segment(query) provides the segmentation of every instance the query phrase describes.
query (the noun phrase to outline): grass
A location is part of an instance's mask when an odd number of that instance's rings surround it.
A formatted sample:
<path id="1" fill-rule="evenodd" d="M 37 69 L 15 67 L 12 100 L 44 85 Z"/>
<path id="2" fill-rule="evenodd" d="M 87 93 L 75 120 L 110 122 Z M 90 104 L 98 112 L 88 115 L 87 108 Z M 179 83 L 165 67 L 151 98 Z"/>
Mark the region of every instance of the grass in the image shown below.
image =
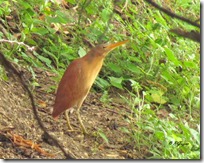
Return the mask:
<path id="1" fill-rule="evenodd" d="M 181 21 L 169 17 L 150 6 L 142 0 L 132 3 L 128 2 L 127 6 L 121 13 L 121 10 L 124 6 L 125 1 L 119 1 L 114 3 L 108 0 L 90 1 L 86 0 L 82 1 L 67 0 L 67 9 L 56 3 L 49 1 L 38 0 L 22 1 L 5 0 L 0 2 L 0 20 L 6 32 L 0 31 L 0 39 L 16 40 L 37 48 L 32 55 L 28 55 L 25 47 L 17 44 L 3 43 L 0 46 L 2 51 L 6 57 L 16 64 L 22 65 L 26 65 L 35 78 L 35 74 L 32 68 L 39 67 L 51 71 L 59 76 L 53 80 L 59 81 L 68 64 L 76 58 L 81 57 L 90 48 L 89 44 L 97 44 L 103 42 L 129 39 L 129 43 L 124 47 L 119 48 L 113 51 L 106 59 L 102 70 L 94 85 L 94 89 L 104 93 L 101 100 L 109 104 L 111 95 L 111 87 L 126 93 L 128 92 L 131 98 L 126 98 L 121 92 L 121 98 L 125 100 L 127 104 L 132 111 L 131 120 L 128 120 L 131 127 L 131 131 L 122 127 L 121 132 L 129 133 L 130 138 L 130 142 L 134 142 L 134 148 L 141 153 L 143 148 L 148 150 L 151 154 L 147 159 L 153 158 L 162 159 L 200 159 L 200 119 L 199 115 L 200 103 L 200 48 L 199 44 L 187 39 L 179 37 L 169 32 L 170 29 L 180 27 L 190 30 L 199 30 Z M 198 1 L 179 1 L 175 3 L 168 1 L 165 5 L 177 13 L 191 18 L 195 20 L 199 18 L 200 10 L 200 5 Z M 8 80 L 2 67 L 0 67 L 1 79 Z M 104 137 L 103 132 L 100 132 L 99 136 Z M 162 5 L 162 1 L 157 0 L 157 3 Z M 51 90 L 57 89 L 53 86 Z M 34 85 L 39 84 L 34 81 Z"/>

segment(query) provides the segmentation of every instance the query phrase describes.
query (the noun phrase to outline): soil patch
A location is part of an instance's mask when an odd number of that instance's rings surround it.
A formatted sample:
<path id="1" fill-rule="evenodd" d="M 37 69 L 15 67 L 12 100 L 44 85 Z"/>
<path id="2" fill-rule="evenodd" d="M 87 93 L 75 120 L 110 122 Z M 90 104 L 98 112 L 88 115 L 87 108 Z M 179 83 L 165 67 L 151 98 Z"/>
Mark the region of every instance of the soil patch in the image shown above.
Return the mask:
<path id="1" fill-rule="evenodd" d="M 142 158 L 143 156 L 138 156 L 136 151 L 134 149 L 133 145 L 131 145 L 129 136 L 120 130 L 123 127 L 128 128 L 128 123 L 125 121 L 128 108 L 124 104 L 116 103 L 110 103 L 109 105 L 105 105 L 99 101 L 101 94 L 91 93 L 90 92 L 81 109 L 81 116 L 86 127 L 89 133 L 88 135 L 83 135 L 80 129 L 78 120 L 74 111 L 70 116 L 70 120 L 73 127 L 76 131 L 74 132 L 68 132 L 67 129 L 66 120 L 63 113 L 56 122 L 51 116 L 52 109 L 55 96 L 54 92 L 48 93 L 48 90 L 55 84 L 51 78 L 52 74 L 43 70 L 35 69 L 36 76 L 39 86 L 31 88 L 32 89 L 38 111 L 39 116 L 49 133 L 56 138 L 65 150 L 71 153 L 75 158 L 82 159 L 131 159 Z M 0 132 L 0 158 L 7 159 L 63 159 L 65 158 L 61 150 L 54 145 L 52 141 L 47 138 L 39 126 L 34 115 L 27 93 L 22 87 L 21 83 L 12 75 L 8 73 L 9 81 L 0 80 Z M 22 146 L 22 142 L 18 145 L 13 142 L 13 134 L 20 136 L 24 139 L 33 143 L 33 146 L 29 147 Z M 38 144 L 42 150 L 54 155 L 54 157 L 52 157 L 36 150 L 34 144 Z M 28 71 L 23 70 L 28 83 L 31 84 L 31 75 Z"/>

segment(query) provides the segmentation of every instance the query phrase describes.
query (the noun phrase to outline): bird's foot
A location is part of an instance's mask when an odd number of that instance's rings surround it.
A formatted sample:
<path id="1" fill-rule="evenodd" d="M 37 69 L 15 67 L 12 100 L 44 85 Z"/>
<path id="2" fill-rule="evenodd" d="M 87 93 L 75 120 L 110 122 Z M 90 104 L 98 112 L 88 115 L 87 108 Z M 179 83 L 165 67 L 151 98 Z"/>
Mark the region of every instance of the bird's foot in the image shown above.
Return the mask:
<path id="1" fill-rule="evenodd" d="M 77 130 L 72 129 L 68 129 L 67 132 L 76 132 Z"/>
<path id="2" fill-rule="evenodd" d="M 81 126 L 82 133 L 85 135 L 89 134 L 88 133 L 84 126 Z"/>
<path id="3" fill-rule="evenodd" d="M 67 132 L 71 132 L 82 133 L 85 135 L 89 134 L 88 133 L 86 129 L 83 129 L 79 130 L 81 129 L 76 130 L 72 128 L 70 129 L 68 129 Z"/>
<path id="4" fill-rule="evenodd" d="M 68 134 L 76 134 L 80 133 L 80 130 L 76 129 L 67 129 L 66 132 Z"/>
<path id="5" fill-rule="evenodd" d="M 88 132 L 86 131 L 82 131 L 84 135 L 88 135 Z"/>
<path id="6" fill-rule="evenodd" d="M 71 123 L 67 123 L 68 125 L 68 130 L 66 131 L 71 132 L 77 131 L 75 130 L 74 130 L 70 124 Z"/>

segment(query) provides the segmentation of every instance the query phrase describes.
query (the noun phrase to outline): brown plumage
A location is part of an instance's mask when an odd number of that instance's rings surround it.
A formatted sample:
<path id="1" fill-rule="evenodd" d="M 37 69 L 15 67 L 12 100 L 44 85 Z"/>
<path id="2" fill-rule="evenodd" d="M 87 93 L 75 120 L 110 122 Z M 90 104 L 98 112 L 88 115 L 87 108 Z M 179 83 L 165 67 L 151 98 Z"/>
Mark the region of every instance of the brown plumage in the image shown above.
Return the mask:
<path id="1" fill-rule="evenodd" d="M 115 48 L 124 44 L 128 41 L 126 40 L 127 41 L 122 41 L 117 43 L 111 44 L 102 44 L 97 46 L 93 48 L 83 57 L 75 60 L 69 65 L 62 78 L 59 84 L 57 92 L 55 101 L 54 108 L 52 115 L 55 119 L 62 113 L 68 109 L 75 107 L 77 107 L 77 115 L 81 126 L 84 133 L 87 133 L 85 128 L 82 122 L 79 111 L 82 104 L 86 97 L 98 74 L 103 64 L 103 61 L 107 54 Z M 72 130 L 67 112 L 65 112 L 69 129 Z"/>

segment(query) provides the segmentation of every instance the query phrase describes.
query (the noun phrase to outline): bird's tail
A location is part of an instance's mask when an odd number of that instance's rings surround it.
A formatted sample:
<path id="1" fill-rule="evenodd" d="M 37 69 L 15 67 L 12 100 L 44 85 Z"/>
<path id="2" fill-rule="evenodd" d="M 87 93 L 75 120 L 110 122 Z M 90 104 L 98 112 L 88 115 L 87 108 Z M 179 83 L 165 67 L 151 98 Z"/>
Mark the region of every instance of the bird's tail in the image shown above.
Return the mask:
<path id="1" fill-rule="evenodd" d="M 53 111 L 52 116 L 54 119 L 54 120 L 58 120 L 59 115 L 55 114 L 57 113 Z"/>

